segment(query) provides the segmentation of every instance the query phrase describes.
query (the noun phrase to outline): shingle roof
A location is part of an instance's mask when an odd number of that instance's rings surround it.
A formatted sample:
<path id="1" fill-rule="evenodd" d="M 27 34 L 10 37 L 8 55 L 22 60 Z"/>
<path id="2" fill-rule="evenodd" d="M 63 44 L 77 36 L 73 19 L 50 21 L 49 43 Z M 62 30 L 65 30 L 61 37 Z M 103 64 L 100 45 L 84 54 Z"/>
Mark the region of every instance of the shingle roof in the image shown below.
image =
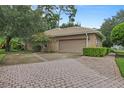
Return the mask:
<path id="1" fill-rule="evenodd" d="M 70 27 L 66 28 L 59 28 L 53 29 L 46 31 L 45 32 L 46 35 L 53 37 L 62 36 L 75 35 L 82 34 L 91 33 L 95 33 L 101 37 L 103 37 L 103 36 L 100 32 L 95 30 L 95 29 L 86 28 L 82 27 Z"/>

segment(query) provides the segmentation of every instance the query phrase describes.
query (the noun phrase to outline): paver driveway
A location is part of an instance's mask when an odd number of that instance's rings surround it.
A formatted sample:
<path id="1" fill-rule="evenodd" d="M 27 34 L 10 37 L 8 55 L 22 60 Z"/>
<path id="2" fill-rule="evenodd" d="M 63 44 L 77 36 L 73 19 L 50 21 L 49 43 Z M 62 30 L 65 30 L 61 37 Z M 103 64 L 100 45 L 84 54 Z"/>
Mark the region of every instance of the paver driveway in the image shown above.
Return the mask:
<path id="1" fill-rule="evenodd" d="M 104 75 L 99 73 L 99 72 L 87 65 L 79 62 L 80 60 L 81 62 L 82 58 L 80 59 L 64 59 L 47 62 L 41 63 L 23 64 L 19 65 L 9 66 L 0 67 L 0 87 L 43 87 L 65 87 L 124 87 L 124 84 L 115 79 L 114 80 Z M 84 62 L 87 60 L 84 58 L 85 59 Z"/>

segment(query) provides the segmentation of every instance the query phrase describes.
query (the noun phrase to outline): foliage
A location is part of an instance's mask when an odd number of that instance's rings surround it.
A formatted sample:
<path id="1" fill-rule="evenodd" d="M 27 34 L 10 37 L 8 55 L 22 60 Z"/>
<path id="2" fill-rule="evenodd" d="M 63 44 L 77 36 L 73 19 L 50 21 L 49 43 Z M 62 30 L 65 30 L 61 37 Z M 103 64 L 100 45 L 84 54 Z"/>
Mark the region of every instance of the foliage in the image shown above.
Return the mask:
<path id="1" fill-rule="evenodd" d="M 4 44 L 5 42 L 3 37 L 1 37 L 0 40 L 0 49 L 3 49 L 4 48 Z"/>
<path id="2" fill-rule="evenodd" d="M 64 23 L 59 27 L 61 28 L 74 27 L 81 27 L 81 24 L 75 23 L 77 24 L 71 23 L 66 23 L 68 24 Z"/>
<path id="3" fill-rule="evenodd" d="M 13 49 L 18 50 L 24 50 L 24 43 L 21 39 L 17 38 L 13 38 L 11 41 L 11 47 L 13 51 Z"/>
<path id="4" fill-rule="evenodd" d="M 106 47 L 111 47 L 113 44 L 110 37 L 111 33 L 111 32 L 114 27 L 115 26 L 123 22 L 124 22 L 124 10 L 120 10 L 119 13 L 118 11 L 116 15 L 111 17 L 112 18 L 105 19 L 105 20 L 100 29 L 100 31 L 104 34 L 102 35 L 106 36 L 106 40 L 103 42 L 103 46 Z"/>
<path id="5" fill-rule="evenodd" d="M 15 50 L 24 50 L 24 42 L 19 38 L 13 38 L 10 43 L 11 43 L 11 47 L 12 51 Z M 2 49 L 6 48 L 4 47 L 5 43 L 5 38 L 1 37 L 3 38 L 0 38 L 0 48 Z"/>
<path id="6" fill-rule="evenodd" d="M 46 30 L 45 28 L 46 26 L 44 22 L 45 19 L 42 19 L 42 13 L 41 13 L 38 11 L 33 11 L 31 8 L 31 6 L 0 6 L 0 14 L 2 17 L 0 19 L 1 26 L 0 27 L 2 28 L 0 28 L 4 36 L 5 34 L 6 38 L 5 42 L 6 48 L 6 50 L 9 51 L 10 49 L 10 42 L 13 37 L 16 37 L 23 38 L 23 40 L 27 43 L 26 41 L 35 33 L 37 32 Z"/>
<path id="7" fill-rule="evenodd" d="M 107 39 L 103 40 L 102 45 L 104 47 L 111 47 L 113 44 L 110 38 L 106 37 L 106 38 Z"/>
<path id="8" fill-rule="evenodd" d="M 121 57 L 117 58 L 116 57 L 116 62 L 118 66 L 122 76 L 124 77 L 124 58 L 119 58 Z"/>
<path id="9" fill-rule="evenodd" d="M 113 28 L 111 35 L 111 39 L 114 44 L 116 45 L 120 45 L 124 46 L 124 23 L 120 23 L 122 24 L 119 24 Z"/>
<path id="10" fill-rule="evenodd" d="M 33 52 L 40 52 L 41 50 L 41 45 L 37 44 L 36 44 L 32 46 Z"/>
<path id="11" fill-rule="evenodd" d="M 88 56 L 101 57 L 106 55 L 107 53 L 108 55 L 107 48 L 83 48 L 83 54 L 84 56 Z"/>
<path id="12" fill-rule="evenodd" d="M 74 21 L 75 13 L 76 15 L 76 10 L 75 6 L 70 5 L 68 6 L 64 5 L 60 6 L 52 5 L 45 5 L 39 6 L 34 10 L 32 9 L 30 5 L 24 6 L 23 5 L 19 6 L 15 5 L 16 6 L 10 5 L 6 6 L 0 6 L 0 33 L 1 33 L 6 36 L 5 45 L 6 51 L 10 51 L 10 44 L 11 40 L 13 37 L 17 37 L 21 38 L 27 43 L 29 39 L 30 39 L 32 35 L 38 32 L 43 32 L 43 31 L 57 27 L 57 23 L 58 24 L 61 17 L 60 17 L 62 13 L 66 13 L 64 14 L 68 15 L 70 21 Z"/>
<path id="13" fill-rule="evenodd" d="M 50 40 L 50 38 L 43 33 L 39 33 L 34 35 L 33 34 L 31 41 L 33 44 L 33 50 L 36 52 L 42 51 L 40 50 L 44 47 L 45 47 Z"/>
<path id="14" fill-rule="evenodd" d="M 50 38 L 43 33 L 37 33 L 39 34 L 32 35 L 32 39 L 30 40 L 34 43 L 41 44 L 47 44 L 49 42 Z"/>
<path id="15" fill-rule="evenodd" d="M 107 53 L 106 51 L 107 56 L 111 51 L 112 53 L 112 49 L 111 48 L 107 48 Z"/>
<path id="16" fill-rule="evenodd" d="M 61 15 L 64 14 L 68 16 L 70 24 L 71 23 L 73 23 L 75 21 L 74 18 L 76 14 L 77 9 L 76 9 L 74 5 L 39 5 L 37 9 L 38 10 L 43 12 L 44 16 L 44 17 L 46 20 L 48 27 L 48 29 L 50 29 L 54 28 L 59 27 L 60 20 L 62 20 L 62 19 Z"/>
<path id="17" fill-rule="evenodd" d="M 1 45 L 3 41 L 4 43 L 4 38 L 1 38 L 0 36 L 0 43 Z"/>

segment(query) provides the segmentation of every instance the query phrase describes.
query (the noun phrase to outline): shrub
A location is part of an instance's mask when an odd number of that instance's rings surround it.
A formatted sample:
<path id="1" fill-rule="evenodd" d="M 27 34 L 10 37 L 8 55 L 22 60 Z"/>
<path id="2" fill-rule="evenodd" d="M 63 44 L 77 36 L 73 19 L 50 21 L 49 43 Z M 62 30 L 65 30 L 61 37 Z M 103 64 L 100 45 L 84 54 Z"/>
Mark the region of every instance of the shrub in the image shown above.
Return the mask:
<path id="1" fill-rule="evenodd" d="M 101 57 L 107 55 L 108 51 L 107 48 L 83 48 L 83 54 L 84 56 L 88 56 Z"/>
<path id="2" fill-rule="evenodd" d="M 21 40 L 17 38 L 16 38 L 12 40 L 11 43 L 11 48 L 14 50 L 23 50 L 24 46 Z"/>
<path id="3" fill-rule="evenodd" d="M 35 44 L 32 46 L 33 52 L 39 52 L 45 47 L 46 47 L 47 44 L 50 40 L 50 38 L 43 33 L 39 33 L 34 35 L 33 35 L 31 39 L 32 44 Z"/>
<path id="4" fill-rule="evenodd" d="M 37 44 L 36 44 L 32 46 L 33 52 L 40 52 L 41 50 L 41 45 Z"/>
<path id="5" fill-rule="evenodd" d="M 111 48 L 107 48 L 107 54 L 106 52 L 107 56 L 111 51 L 112 53 L 112 49 Z"/>

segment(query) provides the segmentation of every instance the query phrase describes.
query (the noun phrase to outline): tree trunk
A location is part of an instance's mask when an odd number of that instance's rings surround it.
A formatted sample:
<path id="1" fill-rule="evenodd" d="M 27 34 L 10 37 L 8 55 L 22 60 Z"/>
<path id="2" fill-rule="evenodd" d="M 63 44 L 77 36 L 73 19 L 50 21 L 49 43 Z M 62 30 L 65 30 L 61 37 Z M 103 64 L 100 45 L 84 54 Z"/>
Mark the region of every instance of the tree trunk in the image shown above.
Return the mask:
<path id="1" fill-rule="evenodd" d="M 27 46 L 28 46 L 26 41 L 25 44 L 24 50 L 27 51 Z"/>
<path id="2" fill-rule="evenodd" d="M 29 40 L 25 39 L 25 43 L 24 50 L 27 51 L 28 49 L 28 41 Z"/>
<path id="3" fill-rule="evenodd" d="M 12 37 L 11 36 L 7 36 L 6 38 L 5 47 L 5 51 L 8 52 L 10 51 L 11 47 L 10 40 L 11 42 Z"/>

